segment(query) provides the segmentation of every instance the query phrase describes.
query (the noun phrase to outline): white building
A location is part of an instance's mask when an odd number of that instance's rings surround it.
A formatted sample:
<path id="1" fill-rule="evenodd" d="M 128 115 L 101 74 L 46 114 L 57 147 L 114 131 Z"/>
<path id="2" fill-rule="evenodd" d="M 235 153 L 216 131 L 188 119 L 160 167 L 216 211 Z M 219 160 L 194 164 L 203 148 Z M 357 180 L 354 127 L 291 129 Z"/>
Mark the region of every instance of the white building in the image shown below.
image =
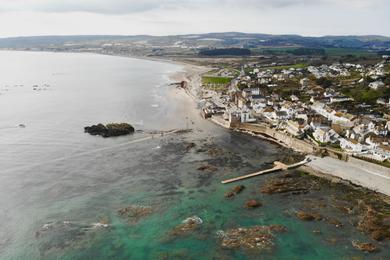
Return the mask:
<path id="1" fill-rule="evenodd" d="M 330 103 L 337 103 L 342 102 L 353 101 L 353 99 L 349 97 L 345 96 L 336 96 L 338 97 L 333 96 L 331 97 L 330 98 Z"/>
<path id="2" fill-rule="evenodd" d="M 241 111 L 241 116 L 240 114 L 241 119 L 241 123 L 249 123 L 257 121 L 255 120 L 257 119 L 253 118 L 249 110 L 245 110 Z"/>
<path id="3" fill-rule="evenodd" d="M 340 141 L 340 147 L 345 150 L 350 152 L 354 152 L 358 153 L 362 152 L 367 149 L 367 148 L 360 143 L 354 140 L 348 140 L 344 138 L 341 138 Z"/>
<path id="4" fill-rule="evenodd" d="M 302 136 L 304 133 L 304 132 L 301 126 L 298 122 L 290 120 L 289 119 L 286 123 L 285 128 L 287 132 L 296 137 Z"/>
<path id="5" fill-rule="evenodd" d="M 371 83 L 370 82 L 369 87 L 372 89 L 377 90 L 377 89 L 385 86 L 385 84 L 381 81 L 376 81 Z"/>
<path id="6" fill-rule="evenodd" d="M 325 106 L 325 104 L 319 102 L 315 102 L 314 104 L 309 107 L 319 114 L 323 116 L 334 123 L 340 124 L 344 126 L 353 126 L 353 123 L 349 119 L 345 117 L 333 110 L 329 109 Z"/>

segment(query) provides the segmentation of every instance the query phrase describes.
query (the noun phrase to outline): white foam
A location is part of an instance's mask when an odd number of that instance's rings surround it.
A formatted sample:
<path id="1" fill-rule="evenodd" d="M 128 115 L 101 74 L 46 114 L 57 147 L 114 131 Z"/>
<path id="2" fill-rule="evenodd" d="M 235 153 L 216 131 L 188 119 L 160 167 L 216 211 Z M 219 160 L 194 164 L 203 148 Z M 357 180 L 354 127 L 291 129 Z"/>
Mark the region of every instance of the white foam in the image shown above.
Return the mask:
<path id="1" fill-rule="evenodd" d="M 194 216 L 190 217 L 184 220 L 182 223 L 185 223 L 183 224 L 190 222 L 188 221 L 193 221 L 198 224 L 203 224 L 203 220 L 199 217 L 197 216 Z"/>
<path id="2" fill-rule="evenodd" d="M 106 228 L 110 226 L 108 224 L 98 223 L 94 223 L 91 225 L 95 228 Z"/>

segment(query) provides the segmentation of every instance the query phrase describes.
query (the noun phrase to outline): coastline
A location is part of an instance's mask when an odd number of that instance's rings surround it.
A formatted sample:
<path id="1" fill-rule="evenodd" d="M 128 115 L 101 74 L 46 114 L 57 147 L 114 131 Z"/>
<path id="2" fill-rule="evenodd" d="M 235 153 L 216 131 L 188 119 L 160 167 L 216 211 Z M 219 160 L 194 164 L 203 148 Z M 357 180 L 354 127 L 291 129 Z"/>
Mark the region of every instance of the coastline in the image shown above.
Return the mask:
<path id="1" fill-rule="evenodd" d="M 330 180 L 333 182 L 344 183 L 357 188 L 362 187 L 370 190 L 383 196 L 384 200 L 390 204 L 390 169 L 383 167 L 377 167 L 377 165 L 359 160 L 354 158 L 347 161 L 344 161 L 330 157 L 320 157 L 308 152 L 303 151 L 276 138 L 256 132 L 232 128 L 215 118 L 208 120 L 226 129 L 244 133 L 264 140 L 286 148 L 309 155 L 312 161 L 306 165 L 297 169 L 306 173 Z M 195 105 L 199 99 L 196 94 L 201 86 L 201 74 L 211 69 L 206 67 L 196 66 L 189 64 L 184 64 L 184 72 L 178 73 L 171 75 L 171 79 L 178 81 L 184 80 L 188 82 L 188 87 L 185 92 Z M 356 174 L 356 170 L 360 170 L 361 173 Z M 355 165 L 359 162 L 359 166 Z"/>
<path id="2" fill-rule="evenodd" d="M 194 94 L 199 86 L 200 72 L 192 66 L 183 67 L 104 57 L 70 55 L 70 62 L 81 60 L 79 68 L 85 68 L 87 64 L 101 68 L 96 76 L 92 73 L 85 74 L 85 78 L 99 78 L 99 85 L 87 81 L 85 94 L 92 102 L 86 105 L 94 109 L 93 90 L 98 88 L 105 91 L 102 100 L 108 102 L 106 94 L 115 93 L 117 84 L 113 84 L 113 89 L 107 88 L 104 80 L 111 82 L 116 73 L 112 74 L 101 64 L 122 64 L 118 78 L 127 80 L 120 95 L 127 104 L 136 104 L 140 96 L 133 94 L 135 89 L 144 89 L 147 97 L 157 93 L 157 99 L 144 99 L 147 108 L 156 103 L 160 106 L 150 108 L 149 113 L 162 112 L 152 117 L 144 117 L 145 122 L 150 119 L 158 121 L 153 129 L 191 128 L 192 130 L 160 138 L 160 133 L 138 142 L 138 136 L 154 135 L 146 131 L 127 137 L 108 139 L 91 137 L 79 131 L 80 125 L 77 120 L 89 113 L 77 108 L 68 123 L 74 125 L 80 140 L 74 143 L 65 132 L 59 137 L 57 132 L 53 133 L 53 141 L 40 141 L 46 145 L 53 144 L 49 150 L 56 158 L 60 153 L 75 155 L 64 160 L 37 167 L 20 157 L 16 157 L 18 163 L 25 161 L 27 168 L 15 174 L 3 174 L 3 209 L 10 213 L 1 217 L 6 226 L 4 240 L 10 238 L 9 243 L 4 246 L 5 255 L 11 258 L 55 258 L 59 256 L 80 258 L 99 255 L 105 257 L 145 259 L 150 258 L 225 258 L 235 257 L 241 250 L 223 248 L 218 236 L 230 231 L 253 230 L 256 226 L 273 227 L 284 227 L 287 231 L 272 238 L 275 248 L 264 253 L 259 253 L 258 257 L 285 259 L 303 256 L 308 259 L 316 259 L 320 255 L 328 259 L 336 259 L 353 255 L 364 255 L 351 247 L 351 239 L 375 243 L 383 252 L 375 256 L 387 255 L 388 245 L 373 241 L 350 224 L 353 219 L 364 217 L 364 212 L 351 215 L 340 213 L 336 206 L 342 204 L 346 209 L 357 207 L 358 203 L 346 201 L 345 197 L 352 193 L 358 199 L 374 195 L 365 189 L 355 190 L 343 184 L 337 184 L 297 171 L 281 172 L 230 185 L 221 185 L 220 180 L 266 168 L 274 161 L 281 161 L 289 164 L 300 157 L 289 149 L 220 127 L 202 117 L 195 98 L 190 92 L 169 83 L 183 79 L 191 80 Z M 25 158 L 36 161 L 47 160 L 49 153 L 39 147 L 9 145 L 29 152 Z M 193 218 L 201 220 L 204 224 L 186 234 L 177 233 L 186 221 Z M 113 116 L 131 123 L 136 121 L 129 117 L 132 107 L 127 106 L 106 117 L 109 121 Z M 291 181 L 286 192 L 275 193 L 262 191 L 286 180 Z M 311 214 L 322 214 L 323 220 L 305 222 L 296 215 L 301 211 Z M 153 77 L 152 83 L 136 86 L 130 74 L 140 77 Z M 227 198 L 236 185 L 246 187 L 243 192 Z M 32 56 L 48 66 L 53 65 L 37 54 Z M 303 190 L 298 192 L 287 192 L 295 183 Z M 91 151 L 86 154 L 74 154 L 75 143 L 81 151 Z M 6 160 L 11 161 L 15 150 L 7 150 Z M 50 55 L 52 59 L 68 59 L 66 55 Z M 258 209 L 249 208 L 248 202 L 258 202 Z M 134 73 L 133 68 L 142 67 L 145 74 Z M 80 81 L 84 78 L 72 73 L 70 78 Z M 327 242 L 334 237 L 340 238 L 335 245 Z M 69 144 L 69 149 L 58 145 L 59 141 Z M 306 244 L 307 251 L 294 250 Z M 82 96 L 76 91 L 71 91 L 72 97 Z M 22 132 L 28 138 L 29 127 Z M 46 95 L 48 101 L 55 100 L 52 96 Z M 120 104 L 115 98 L 111 104 Z M 137 143 L 129 145 L 135 137 Z M 312 206 L 325 204 L 325 208 Z M 139 211 L 142 216 L 133 217 Z M 40 131 L 43 137 L 48 132 Z M 38 72 L 36 80 L 42 78 Z M 248 251 L 248 258 L 254 255 Z M 89 62 L 96 59 L 102 62 Z M 29 55 L 21 53 L 20 57 Z"/>
<path id="3" fill-rule="evenodd" d="M 354 162 L 343 162 L 345 165 L 334 168 L 330 167 L 339 160 L 333 158 L 332 165 L 326 164 L 327 157 L 321 158 L 310 153 L 305 153 L 310 154 L 316 163 L 313 162 L 298 169 L 307 173 L 333 180 L 338 179 L 338 181 L 345 181 L 354 186 L 366 188 L 374 192 L 378 192 L 389 198 L 390 196 L 390 169 L 384 167 L 380 172 L 370 169 L 365 169 L 365 166 L 373 163 L 367 163 L 358 169 L 364 171 L 367 176 L 360 174 L 360 177 L 356 177 L 356 173 L 344 170 L 354 168 Z M 167 63 L 182 66 L 182 70 L 172 73 L 168 75 L 169 79 L 176 82 L 186 81 L 188 85 L 183 91 L 186 95 L 192 104 L 196 106 L 199 100 L 199 93 L 201 85 L 201 75 L 213 69 L 212 68 L 203 66 L 195 65 L 175 60 L 142 56 L 134 56 L 109 54 L 94 52 L 55 52 L 49 51 L 27 50 L 31 52 L 70 53 L 85 54 L 92 54 L 119 57 Z M 283 147 L 297 151 L 303 152 L 277 138 L 272 138 L 262 134 L 256 133 L 252 131 L 245 131 L 238 129 L 232 129 L 217 120 L 210 119 L 213 123 L 227 129 L 244 133 L 276 144 Z M 5 50 L 8 51 L 27 51 L 25 50 Z M 199 112 L 198 108 L 194 108 L 195 112 Z M 176 95 L 178 93 L 171 93 Z"/>
<path id="4" fill-rule="evenodd" d="M 289 149 L 220 127 L 199 115 L 203 99 L 198 104 L 193 93 L 169 83 L 182 79 L 192 80 L 194 91 L 198 86 L 199 72 L 192 66 L 182 67 L 165 64 L 87 55 L 22 54 L 13 54 L 22 64 L 29 60 L 29 56 L 46 71 L 64 71 L 54 68 L 52 60 L 58 60 L 64 70 L 71 64 L 78 64 L 67 75 L 77 83 L 82 81 L 86 91 L 79 93 L 77 84 L 66 84 L 62 77 L 55 77 L 51 86 L 72 85 L 68 93 L 74 102 L 68 104 L 75 108 L 70 113 L 62 112 L 59 116 L 57 111 L 64 110 L 61 102 L 52 102 L 63 99 L 62 91 L 40 92 L 43 100 L 53 104 L 36 117 L 30 117 L 29 110 L 19 112 L 31 118 L 27 128 L 12 130 L 15 134 L 4 140 L 4 168 L 13 170 L 16 174 L 2 174 L 2 208 L 8 213 L 1 216 L 4 227 L 1 237 L 5 242 L 0 249 L 5 258 L 28 258 L 32 259 L 61 257 L 86 258 L 99 255 L 103 258 L 133 259 L 180 258 L 232 258 L 240 256 L 286 259 L 300 257 L 311 259 L 322 258 L 335 259 L 364 254 L 351 247 L 351 240 L 370 241 L 383 251 L 374 256 L 386 256 L 389 244 L 373 241 L 350 224 L 356 218 L 364 217 L 363 212 L 350 215 L 339 212 L 336 205 L 342 205 L 347 209 L 357 207 L 357 202 L 348 203 L 345 198 L 351 193 L 358 199 L 373 195 L 364 189 L 354 191 L 350 186 L 335 184 L 299 171 L 281 172 L 230 185 L 220 185 L 221 180 L 267 168 L 274 161 L 281 161 L 289 164 L 301 157 Z M 283 228 L 286 232 L 272 235 L 272 249 L 255 254 L 237 249 L 225 249 L 218 235 L 243 230 L 255 230 L 257 226 Z M 96 123 L 111 120 L 133 123 L 142 117 L 146 125 L 136 124 L 146 130 L 132 136 L 109 139 L 90 136 L 80 131 L 85 116 L 97 114 L 100 108 L 114 111 L 101 120 L 91 120 Z M 286 179 L 292 182 L 285 188 L 290 189 L 295 183 L 303 190 L 299 192 L 261 192 Z M 323 215 L 323 220 L 305 222 L 296 215 L 299 211 Z M 202 223 L 196 229 L 178 233 L 187 221 L 198 218 Z M 146 129 L 185 129 L 192 129 L 170 135 Z M 244 191 L 228 198 L 235 186 L 245 186 Z M 85 68 L 90 64 L 92 69 L 82 77 L 74 73 Z M 53 127 L 47 130 L 40 127 L 41 118 Z M 52 124 L 56 120 L 68 123 L 64 129 Z M 37 70 L 33 81 L 47 80 Z M 28 71 L 22 65 L 13 77 L 18 82 L 18 71 Z M 112 83 L 112 88 L 106 86 L 115 79 L 128 84 Z M 83 96 L 85 111 L 77 106 Z M 26 166 L 22 170 L 14 169 L 14 165 Z M 335 237 L 340 240 L 329 244 L 328 240 Z M 371 205 L 383 205 L 382 201 L 376 200 Z M 146 116 L 139 111 L 139 107 L 145 107 Z M 46 111 L 51 111 L 53 116 L 45 118 Z M 116 104 L 128 103 L 117 110 Z M 109 99 L 111 93 L 121 99 Z M 256 201 L 256 209 L 247 204 Z M 307 251 L 297 250 L 306 244 Z M 68 127 L 76 130 L 68 134 Z M 326 204 L 325 208 L 312 206 Z M 138 99 L 144 101 L 138 107 Z M 62 160 L 53 162 L 52 157 Z M 135 90 L 144 90 L 139 95 Z M 245 243 L 247 238 L 238 238 Z M 139 77 L 147 81 L 136 81 Z M 142 72 L 134 71 L 142 67 Z"/>

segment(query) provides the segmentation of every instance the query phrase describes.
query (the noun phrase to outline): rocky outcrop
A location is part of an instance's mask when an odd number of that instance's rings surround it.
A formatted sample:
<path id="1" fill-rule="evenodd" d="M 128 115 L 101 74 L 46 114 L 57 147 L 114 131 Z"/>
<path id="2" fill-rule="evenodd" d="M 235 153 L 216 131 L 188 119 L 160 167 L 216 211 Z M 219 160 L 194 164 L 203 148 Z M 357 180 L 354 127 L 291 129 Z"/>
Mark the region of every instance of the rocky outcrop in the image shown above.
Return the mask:
<path id="1" fill-rule="evenodd" d="M 241 185 L 237 185 L 239 186 L 235 186 L 232 190 L 232 191 L 225 193 L 225 197 L 227 198 L 231 198 L 240 193 L 245 189 L 245 186 Z"/>
<path id="2" fill-rule="evenodd" d="M 212 165 L 208 164 L 207 165 L 203 165 L 197 168 L 197 170 L 201 171 L 214 172 L 218 170 L 218 168 Z"/>
<path id="3" fill-rule="evenodd" d="M 359 219 L 357 226 L 359 230 L 369 235 L 373 239 L 378 241 L 382 240 L 386 240 L 390 239 L 390 226 L 383 222 L 384 217 L 383 214 L 377 211 L 371 206 L 360 200 L 358 206 L 360 212 Z"/>
<path id="4" fill-rule="evenodd" d="M 135 129 L 130 124 L 124 123 L 113 123 L 105 125 L 101 124 L 100 124 L 84 127 L 84 131 L 92 135 L 99 135 L 106 138 L 109 137 L 119 136 L 126 135 L 134 133 Z"/>
<path id="5" fill-rule="evenodd" d="M 232 249 L 256 250 L 258 251 L 271 250 L 274 245 L 274 240 L 275 238 L 274 233 L 285 232 L 288 230 L 280 225 L 272 225 L 270 226 L 255 226 L 244 228 L 240 228 L 230 229 L 226 231 L 218 231 L 217 234 L 220 239 L 221 248 Z"/>
<path id="6" fill-rule="evenodd" d="M 203 220 L 200 217 L 196 216 L 192 216 L 184 220 L 183 221 L 180 225 L 177 226 L 170 232 L 170 236 L 176 236 L 185 235 L 191 233 L 197 229 L 203 224 Z"/>
<path id="7" fill-rule="evenodd" d="M 262 203 L 254 199 L 253 199 L 246 201 L 245 206 L 247 208 L 257 208 L 262 206 Z"/>
<path id="8" fill-rule="evenodd" d="M 235 193 L 233 192 L 226 192 L 224 195 L 225 198 L 233 198 L 235 195 Z"/>
<path id="9" fill-rule="evenodd" d="M 276 224 L 272 224 L 274 225 L 270 225 L 269 227 L 272 232 L 277 233 L 284 233 L 288 231 L 288 229 L 282 225 Z"/>
<path id="10" fill-rule="evenodd" d="M 235 186 L 232 191 L 236 194 L 238 194 L 242 192 L 245 188 L 245 186 L 241 185 L 237 185 L 239 186 Z"/>
<path id="11" fill-rule="evenodd" d="M 297 213 L 296 211 L 296 215 L 300 220 L 307 221 L 322 220 L 323 218 L 321 214 L 315 213 L 311 213 L 302 211 L 298 211 Z"/>
<path id="12" fill-rule="evenodd" d="M 292 174 L 288 173 L 278 177 L 269 179 L 267 181 L 261 188 L 260 191 L 263 193 L 269 194 L 286 193 L 290 193 L 294 195 L 307 193 L 311 190 L 318 189 L 318 183 L 313 179 L 306 178 L 302 178 L 297 174 Z"/>
<path id="13" fill-rule="evenodd" d="M 368 252 L 370 253 L 378 251 L 380 249 L 377 246 L 371 243 L 361 243 L 357 241 L 352 241 L 352 246 L 361 251 Z"/>
<path id="14" fill-rule="evenodd" d="M 338 219 L 332 218 L 326 218 L 326 221 L 327 223 L 332 225 L 338 228 L 342 227 L 343 225 Z"/>

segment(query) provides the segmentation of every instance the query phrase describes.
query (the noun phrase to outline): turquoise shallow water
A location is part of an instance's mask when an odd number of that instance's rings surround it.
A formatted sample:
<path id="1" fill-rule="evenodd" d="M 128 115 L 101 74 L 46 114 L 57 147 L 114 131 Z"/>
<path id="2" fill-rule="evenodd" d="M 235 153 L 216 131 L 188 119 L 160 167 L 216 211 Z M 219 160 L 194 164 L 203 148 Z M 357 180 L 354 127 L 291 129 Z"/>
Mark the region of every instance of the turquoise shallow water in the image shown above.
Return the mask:
<path id="1" fill-rule="evenodd" d="M 182 68 L 168 64 L 95 55 L 1 52 L 0 69 L 5 76 L 0 81 L 0 87 L 9 89 L 0 95 L 1 122 L 0 139 L 1 150 L 0 193 L 0 259 L 345 259 L 358 258 L 386 259 L 390 252 L 388 242 L 374 242 L 381 247 L 380 253 L 364 254 L 352 247 L 351 240 L 373 242 L 366 236 L 355 229 L 353 216 L 346 216 L 331 206 L 318 209 L 314 205 L 323 200 L 329 204 L 342 199 L 350 189 L 323 181 L 319 190 L 299 195 L 274 194 L 270 195 L 260 193 L 260 188 L 273 174 L 241 182 L 247 188 L 233 199 L 223 197 L 235 185 L 221 185 L 220 180 L 271 166 L 273 161 L 288 157 L 292 152 L 275 145 L 240 134 L 227 131 L 201 119 L 188 102 L 170 94 L 166 74 Z M 222 249 L 217 231 L 232 228 L 279 224 L 287 226 L 288 232 L 275 235 L 274 248 L 264 252 Z M 137 122 L 136 128 L 148 130 L 180 128 L 185 126 L 185 116 L 190 118 L 192 133 L 159 136 L 140 142 L 132 142 L 150 135 L 138 132 L 134 136 L 106 139 L 83 134 L 82 127 L 90 123 L 117 121 Z M 324 215 L 338 219 L 344 224 L 341 229 L 322 221 L 304 222 L 296 218 L 294 213 L 299 210 L 310 210 L 313 207 Z M 193 232 L 179 236 L 172 235 L 172 230 L 190 216 L 199 216 L 204 222 Z M 139 205 L 152 208 L 152 213 L 134 221 L 118 214 L 118 210 L 133 205 Z M 251 210 L 243 207 L 248 198 L 260 200 L 264 206 Z M 53 90 L 34 92 L 30 86 L 41 82 L 48 82 Z M 199 167 L 208 163 L 218 168 L 215 172 L 199 171 Z M 193 149 L 186 149 L 190 142 L 196 143 Z M 20 123 L 26 124 L 26 128 L 15 128 Z M 29 71 L 24 79 L 20 71 Z M 11 64 L 5 65 L 3 60 L 12 60 Z M 95 226 L 101 222 L 108 226 Z M 23 87 L 12 87 L 23 83 Z"/>

